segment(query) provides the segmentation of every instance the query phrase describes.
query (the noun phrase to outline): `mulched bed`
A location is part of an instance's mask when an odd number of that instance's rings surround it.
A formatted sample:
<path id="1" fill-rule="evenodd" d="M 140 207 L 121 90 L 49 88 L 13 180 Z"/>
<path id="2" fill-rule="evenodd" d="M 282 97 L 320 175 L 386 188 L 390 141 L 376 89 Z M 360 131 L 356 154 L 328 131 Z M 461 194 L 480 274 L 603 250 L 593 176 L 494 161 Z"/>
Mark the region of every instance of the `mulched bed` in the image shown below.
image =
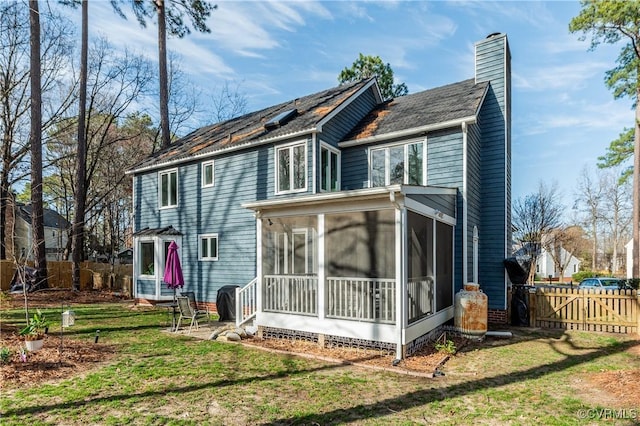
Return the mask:
<path id="1" fill-rule="evenodd" d="M 49 335 L 45 336 L 43 348 L 35 352 L 24 351 L 24 337 L 18 335 L 19 331 L 14 327 L 3 325 L 0 335 L 0 347 L 7 348 L 11 351 L 11 357 L 9 362 L 5 364 L 0 364 L 0 382 L 8 388 L 17 387 L 23 384 L 30 385 L 69 378 L 92 369 L 98 364 L 107 361 L 116 354 L 114 346 L 70 339 L 63 337 L 61 341 L 60 335 Z"/>
<path id="2" fill-rule="evenodd" d="M 242 341 L 245 344 L 279 352 L 292 353 L 301 356 L 327 360 L 334 362 L 341 362 L 406 374 L 427 377 L 434 377 L 439 367 L 443 365 L 450 356 L 456 356 L 435 350 L 434 345 L 430 344 L 394 365 L 395 356 L 383 351 L 372 349 L 341 347 L 322 348 L 317 344 L 309 341 L 288 339 L 268 339 L 253 338 Z M 449 337 L 459 349 L 469 344 L 469 340 L 458 337 Z"/>

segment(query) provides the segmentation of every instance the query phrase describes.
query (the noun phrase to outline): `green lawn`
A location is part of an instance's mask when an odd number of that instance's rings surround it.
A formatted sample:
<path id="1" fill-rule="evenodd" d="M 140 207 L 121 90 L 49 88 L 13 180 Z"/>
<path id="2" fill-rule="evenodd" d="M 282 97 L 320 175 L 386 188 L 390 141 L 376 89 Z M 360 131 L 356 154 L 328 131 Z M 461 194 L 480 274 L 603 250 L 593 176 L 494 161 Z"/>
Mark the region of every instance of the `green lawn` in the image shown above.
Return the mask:
<path id="1" fill-rule="evenodd" d="M 72 306 L 77 315 L 76 325 L 65 333 L 67 344 L 72 345 L 72 339 L 94 341 L 96 330 L 100 330 L 99 345 L 114 345 L 117 354 L 109 362 L 98 365 L 89 372 L 51 383 L 18 387 L 2 384 L 0 399 L 0 425 L 203 425 L 239 425 L 268 424 L 283 425 L 376 424 L 382 425 L 445 424 L 581 425 L 586 423 L 633 424 L 640 422 L 640 407 L 604 394 L 595 399 L 588 379 L 593 375 L 610 370 L 640 370 L 639 336 L 630 336 L 514 330 L 516 336 L 509 340 L 487 340 L 480 348 L 460 353 L 448 361 L 443 369 L 445 376 L 429 379 L 270 353 L 242 345 L 199 340 L 163 332 L 161 325 L 167 320 L 165 311 L 149 309 L 132 310 L 126 304 L 101 304 L 89 306 Z M 17 324 L 25 318 L 22 310 L 2 310 L 0 316 L 3 325 Z M 59 308 L 43 310 L 51 317 L 59 317 Z M 60 328 L 59 321 L 50 330 Z"/>

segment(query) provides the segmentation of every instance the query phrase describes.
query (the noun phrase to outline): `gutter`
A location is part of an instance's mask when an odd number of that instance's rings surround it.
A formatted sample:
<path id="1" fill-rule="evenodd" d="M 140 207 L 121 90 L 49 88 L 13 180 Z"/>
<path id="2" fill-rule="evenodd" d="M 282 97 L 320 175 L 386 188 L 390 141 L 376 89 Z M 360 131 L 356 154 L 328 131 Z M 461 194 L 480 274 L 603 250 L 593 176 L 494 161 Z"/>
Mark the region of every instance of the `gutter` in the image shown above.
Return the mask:
<path id="1" fill-rule="evenodd" d="M 478 121 L 476 115 L 457 119 L 413 128 L 362 138 L 338 143 L 339 148 L 345 148 L 391 139 L 409 136 L 419 133 L 433 131 L 448 128 L 462 126 L 463 123 L 470 124 L 474 124 Z"/>

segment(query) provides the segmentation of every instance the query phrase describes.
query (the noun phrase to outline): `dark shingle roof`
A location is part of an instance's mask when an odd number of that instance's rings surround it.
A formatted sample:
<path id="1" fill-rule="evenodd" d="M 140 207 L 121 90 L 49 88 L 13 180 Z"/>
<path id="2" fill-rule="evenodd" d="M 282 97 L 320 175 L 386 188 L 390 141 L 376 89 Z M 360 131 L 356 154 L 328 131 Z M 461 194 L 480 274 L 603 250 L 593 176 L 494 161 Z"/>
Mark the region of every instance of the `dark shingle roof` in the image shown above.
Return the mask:
<path id="1" fill-rule="evenodd" d="M 184 235 L 172 226 L 167 227 L 159 228 L 144 228 L 134 233 L 133 232 L 133 236 L 155 236 L 159 235 L 170 236 L 179 236 Z"/>
<path id="2" fill-rule="evenodd" d="M 342 85 L 310 95 L 244 115 L 230 120 L 203 127 L 195 131 L 173 143 L 169 147 L 154 154 L 137 165 L 133 170 L 138 170 L 164 163 L 182 160 L 197 155 L 202 155 L 227 148 L 249 146 L 267 140 L 312 129 L 324 118 L 360 89 L 366 86 L 372 79 Z M 265 123 L 282 113 L 293 109 L 297 111 L 290 119 L 280 126 L 265 128 Z"/>
<path id="3" fill-rule="evenodd" d="M 344 139 L 345 141 L 361 139 L 433 124 L 441 123 L 476 115 L 489 83 L 475 83 L 474 78 L 464 81 L 396 98 L 381 104 L 367 115 Z"/>
<path id="4" fill-rule="evenodd" d="M 54 210 L 47 209 L 43 209 L 43 219 L 44 227 L 47 227 L 61 229 L 68 229 L 71 225 L 67 220 Z M 32 217 L 32 206 L 28 205 L 18 204 L 17 207 L 18 207 L 17 214 L 25 220 L 26 222 L 31 223 Z"/>

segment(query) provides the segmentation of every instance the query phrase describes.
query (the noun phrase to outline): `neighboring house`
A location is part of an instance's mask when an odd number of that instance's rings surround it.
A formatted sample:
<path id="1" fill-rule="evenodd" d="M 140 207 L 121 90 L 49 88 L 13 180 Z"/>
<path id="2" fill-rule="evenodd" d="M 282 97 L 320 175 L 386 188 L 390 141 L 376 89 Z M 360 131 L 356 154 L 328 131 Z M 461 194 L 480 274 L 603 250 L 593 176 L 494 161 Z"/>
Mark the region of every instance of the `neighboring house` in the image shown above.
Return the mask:
<path id="1" fill-rule="evenodd" d="M 132 169 L 134 184 L 134 290 L 137 300 L 157 301 L 171 299 L 174 293 L 161 282 L 169 242 L 177 241 L 186 289 L 194 291 L 199 302 L 214 303 L 218 289 L 229 284 L 243 287 L 236 301 L 243 306 L 240 314 L 252 316 L 263 335 L 291 335 L 317 341 L 354 341 L 395 350 L 400 358 L 423 344 L 426 335 L 454 317 L 454 294 L 466 281 L 477 281 L 489 298 L 490 318 L 506 321 L 506 275 L 502 261 L 510 255 L 511 227 L 511 88 L 510 55 L 506 34 L 493 34 L 475 45 L 475 78 L 386 101 L 382 99 L 375 78 L 346 84 L 196 130 Z"/>
<path id="2" fill-rule="evenodd" d="M 123 250 L 116 254 L 115 259 L 115 263 L 118 264 L 132 264 L 133 262 L 133 249 L 129 248 L 127 248 Z"/>
<path id="3" fill-rule="evenodd" d="M 9 205 L 7 217 L 7 228 L 9 231 L 7 234 L 7 258 L 12 259 L 15 254 L 16 259 L 33 259 L 32 238 L 32 212 L 31 205 L 26 205 L 16 201 L 14 210 L 14 204 Z M 68 231 L 71 225 L 67 220 L 55 211 L 50 209 L 44 208 L 43 215 L 46 259 L 49 261 L 56 261 L 63 260 L 63 255 L 67 244 L 68 236 Z"/>
<path id="4" fill-rule="evenodd" d="M 560 276 L 560 271 L 556 269 L 556 267 L 553 256 L 543 247 L 537 259 L 536 264 L 536 273 L 542 280 L 546 279 L 550 276 L 555 279 L 556 278 L 561 282 L 570 281 L 573 274 L 577 273 L 580 269 L 581 260 L 574 256 L 562 247 L 560 247 L 559 250 L 560 263 L 566 266 L 563 272 L 562 276 Z"/>
<path id="5" fill-rule="evenodd" d="M 515 249 L 513 253 L 514 257 L 524 257 L 528 258 L 535 257 L 535 274 L 541 279 L 548 279 L 549 276 L 560 281 L 570 281 L 574 273 L 578 272 L 580 268 L 581 260 L 574 256 L 562 247 L 559 248 L 561 263 L 566 266 L 560 278 L 560 271 L 556 269 L 554 258 L 547 250 L 544 246 L 536 248 L 532 243 L 526 243 Z"/>

